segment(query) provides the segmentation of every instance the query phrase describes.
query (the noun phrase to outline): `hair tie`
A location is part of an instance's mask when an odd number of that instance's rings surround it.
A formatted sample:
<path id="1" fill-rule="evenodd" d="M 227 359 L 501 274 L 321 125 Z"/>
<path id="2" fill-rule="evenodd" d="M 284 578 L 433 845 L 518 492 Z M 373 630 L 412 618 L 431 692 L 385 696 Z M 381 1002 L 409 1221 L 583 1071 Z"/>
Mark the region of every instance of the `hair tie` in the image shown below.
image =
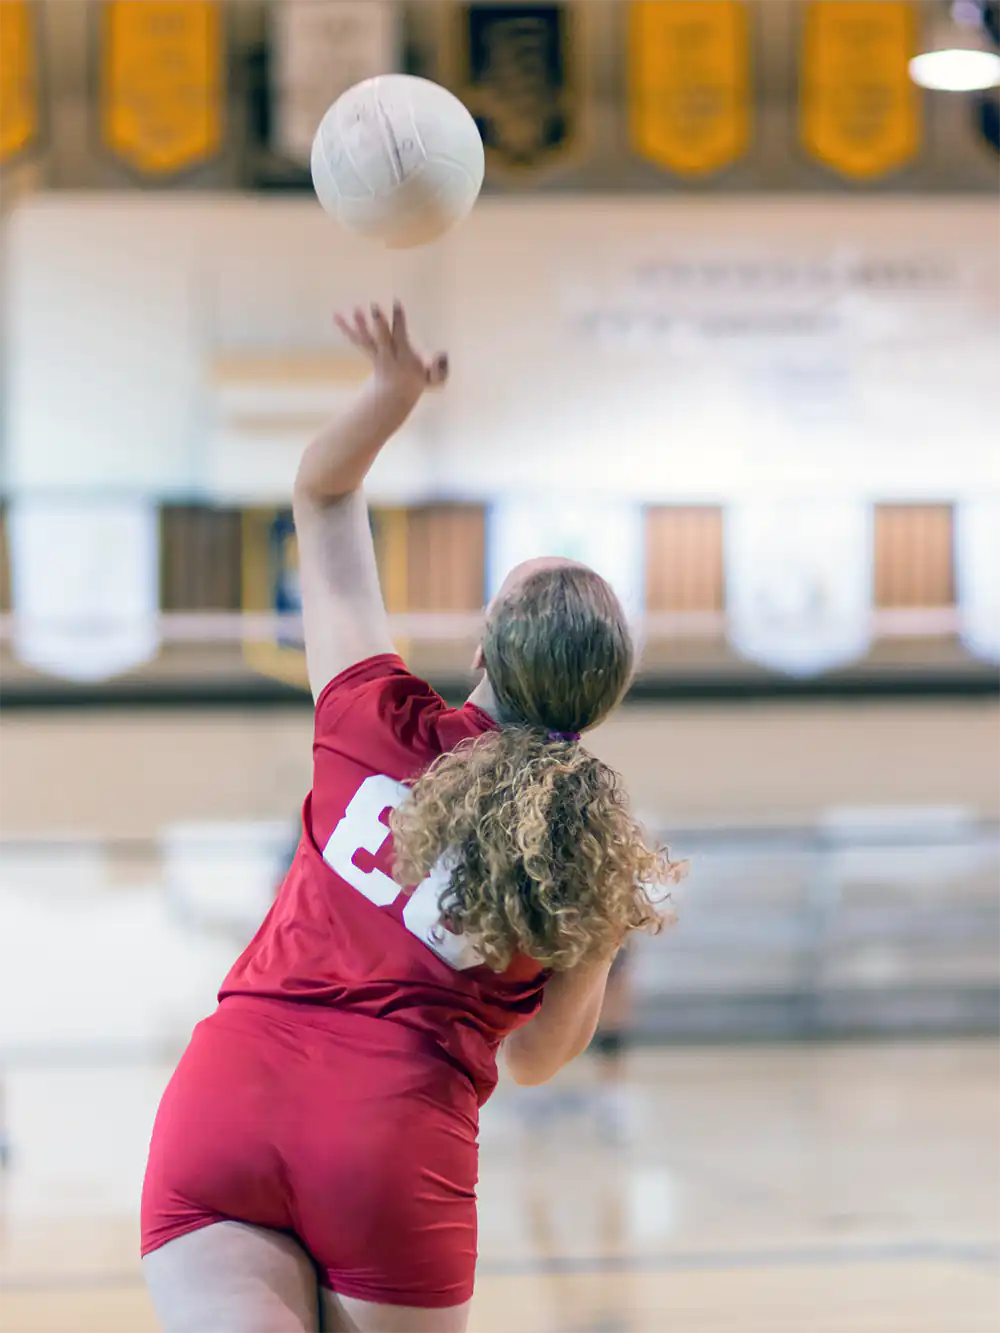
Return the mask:
<path id="1" fill-rule="evenodd" d="M 555 742 L 575 743 L 579 741 L 581 737 L 579 733 L 571 732 L 548 731 L 548 736 L 549 740 Z"/>

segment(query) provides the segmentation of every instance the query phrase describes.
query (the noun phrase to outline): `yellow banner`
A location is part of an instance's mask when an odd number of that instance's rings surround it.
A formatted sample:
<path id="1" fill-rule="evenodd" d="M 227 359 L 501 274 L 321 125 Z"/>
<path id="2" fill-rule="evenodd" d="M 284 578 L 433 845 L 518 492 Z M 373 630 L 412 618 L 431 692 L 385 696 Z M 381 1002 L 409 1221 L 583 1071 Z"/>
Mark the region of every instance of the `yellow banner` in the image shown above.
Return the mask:
<path id="1" fill-rule="evenodd" d="M 751 104 L 750 48 L 747 9 L 742 0 L 634 0 L 629 9 L 628 62 L 631 142 L 640 155 L 680 176 L 700 178 L 725 168 L 744 155 L 750 138 Z"/>
<path id="2" fill-rule="evenodd" d="M 259 510 L 244 510 L 242 518 L 242 603 L 244 611 L 289 616 L 302 614 L 298 586 L 298 551 L 291 511 L 279 509 Z M 308 683 L 303 642 L 297 634 L 278 633 L 272 640 L 244 640 L 244 660 L 254 671 L 304 689 Z"/>
<path id="3" fill-rule="evenodd" d="M 104 142 L 116 156 L 144 175 L 164 177 L 201 165 L 216 155 L 222 145 L 224 105 L 224 54 L 220 6 L 213 0 L 106 0 L 103 11 L 103 38 L 101 52 L 101 122 Z"/>
<path id="4" fill-rule="evenodd" d="M 33 145 L 39 134 L 39 119 L 35 12 L 29 0 L 0 0 L 0 163 L 6 163 Z"/>
<path id="5" fill-rule="evenodd" d="M 918 8 L 909 0 L 812 0 L 805 12 L 800 116 L 802 142 L 810 154 L 845 177 L 869 181 L 896 171 L 914 158 L 920 148 L 922 127 L 920 94 L 910 78 L 908 65 L 916 50 Z"/>

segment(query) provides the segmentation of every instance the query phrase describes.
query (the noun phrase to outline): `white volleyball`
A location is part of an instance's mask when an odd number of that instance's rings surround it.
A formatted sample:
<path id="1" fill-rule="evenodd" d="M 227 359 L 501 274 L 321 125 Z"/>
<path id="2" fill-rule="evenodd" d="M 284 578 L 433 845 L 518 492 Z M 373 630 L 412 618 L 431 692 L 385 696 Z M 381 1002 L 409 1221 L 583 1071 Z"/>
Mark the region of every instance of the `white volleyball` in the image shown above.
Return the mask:
<path id="1" fill-rule="evenodd" d="M 408 248 L 427 244 L 441 237 L 471 211 L 483 183 L 485 164 L 482 140 L 472 116 L 458 98 L 442 87 L 423 78 L 395 74 L 368 79 L 345 92 L 327 111 L 316 133 L 310 158 L 314 188 L 323 209 L 350 232 L 380 241 L 390 248 Z"/>

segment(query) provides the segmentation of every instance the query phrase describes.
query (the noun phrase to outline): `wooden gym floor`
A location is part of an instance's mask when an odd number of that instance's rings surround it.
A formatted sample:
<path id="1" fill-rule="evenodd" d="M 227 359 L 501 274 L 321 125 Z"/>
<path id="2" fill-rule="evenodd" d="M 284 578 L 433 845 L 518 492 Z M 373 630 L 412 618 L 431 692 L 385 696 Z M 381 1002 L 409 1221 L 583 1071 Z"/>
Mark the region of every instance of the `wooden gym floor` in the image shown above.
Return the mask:
<path id="1" fill-rule="evenodd" d="M 550 1091 L 501 1089 L 483 1115 L 481 1267 L 472 1328 L 476 1333 L 903 1333 L 995 1333 L 1000 1326 L 1000 1060 L 995 1042 L 643 1051 L 630 1059 L 627 1092 L 632 1138 L 616 1145 L 603 1136 L 593 1110 L 594 1066 L 584 1059 Z M 1 1327 L 5 1333 L 144 1333 L 155 1328 L 136 1260 L 136 1203 L 148 1127 L 169 1067 L 138 1064 L 20 1065 L 6 1071 L 7 1108 L 15 1156 L 0 1188 Z"/>

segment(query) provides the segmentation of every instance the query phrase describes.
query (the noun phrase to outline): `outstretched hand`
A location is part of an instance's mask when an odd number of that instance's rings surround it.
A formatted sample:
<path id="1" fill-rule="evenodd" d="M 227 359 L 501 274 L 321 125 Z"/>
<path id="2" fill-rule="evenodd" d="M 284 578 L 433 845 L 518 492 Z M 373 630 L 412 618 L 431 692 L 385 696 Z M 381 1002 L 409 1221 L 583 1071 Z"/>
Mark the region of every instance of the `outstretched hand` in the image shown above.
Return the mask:
<path id="1" fill-rule="evenodd" d="M 377 304 L 372 305 L 369 317 L 358 307 L 350 321 L 339 314 L 334 317 L 338 327 L 351 344 L 366 355 L 372 363 L 377 380 L 387 388 L 419 397 L 425 390 L 443 385 L 448 378 L 448 357 L 443 353 L 426 362 L 415 349 L 410 340 L 405 312 L 400 301 L 393 303 L 391 322 Z"/>

